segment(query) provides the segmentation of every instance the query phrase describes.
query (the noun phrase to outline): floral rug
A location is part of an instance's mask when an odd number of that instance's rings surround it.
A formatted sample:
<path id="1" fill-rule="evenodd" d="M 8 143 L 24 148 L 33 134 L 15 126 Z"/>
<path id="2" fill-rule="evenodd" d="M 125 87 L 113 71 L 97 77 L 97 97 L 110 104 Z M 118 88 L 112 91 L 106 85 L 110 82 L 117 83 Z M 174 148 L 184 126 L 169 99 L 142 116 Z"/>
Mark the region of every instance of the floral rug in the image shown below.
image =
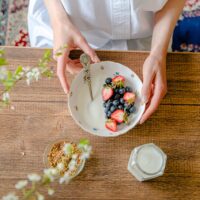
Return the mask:
<path id="1" fill-rule="evenodd" d="M 29 0 L 0 0 L 0 45 L 22 46 L 29 46 L 29 42 L 27 24 L 27 18 L 28 6 Z"/>
<path id="2" fill-rule="evenodd" d="M 23 46 L 29 46 L 29 41 L 27 25 L 27 18 L 28 6 L 29 0 L 0 0 L 0 45 Z M 200 36 L 199 38 L 200 32 L 200 0 L 187 0 L 182 14 L 178 22 L 173 35 L 172 50 L 175 51 L 189 51 L 194 52 L 192 51 L 200 52 Z"/>
<path id="3" fill-rule="evenodd" d="M 182 51 L 189 52 L 200 52 L 200 0 L 187 0 L 181 16 L 174 31 L 172 45 L 172 50 L 175 51 L 179 51 L 184 52 Z"/>

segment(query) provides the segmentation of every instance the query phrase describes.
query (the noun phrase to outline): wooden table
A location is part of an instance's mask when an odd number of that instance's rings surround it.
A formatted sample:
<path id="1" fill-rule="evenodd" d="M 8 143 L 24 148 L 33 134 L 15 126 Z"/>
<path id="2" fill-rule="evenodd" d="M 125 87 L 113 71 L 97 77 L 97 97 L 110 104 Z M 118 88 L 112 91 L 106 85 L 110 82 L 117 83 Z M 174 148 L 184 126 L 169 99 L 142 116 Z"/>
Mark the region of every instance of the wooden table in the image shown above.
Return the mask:
<path id="1" fill-rule="evenodd" d="M 96 137 L 89 134 L 80 129 L 75 123 L 70 116 L 67 107 L 67 97 L 63 92 L 56 77 L 50 80 L 42 80 L 28 88 L 23 81 L 17 85 L 12 94 L 13 103 L 15 110 L 4 109 L 0 113 L 0 196 L 1 196 L 14 189 L 14 184 L 20 179 L 24 179 L 28 173 L 33 172 L 41 173 L 44 167 L 43 160 L 43 154 L 46 146 L 51 142 L 59 138 L 67 138 L 72 141 L 77 141 L 81 138 L 89 138 L 93 146 L 94 154 L 79 177 L 68 185 L 62 186 L 55 183 L 56 193 L 53 199 L 74 199 L 109 200 L 125 199 L 129 200 L 152 199 L 158 200 L 165 199 L 184 199 L 189 200 L 200 199 L 200 54 L 180 53 L 168 54 L 167 61 L 168 93 L 156 113 L 143 125 L 138 126 L 127 134 L 116 138 L 106 138 Z M 135 147 L 142 144 L 151 142 L 157 144 L 165 151 L 168 156 L 168 160 L 165 173 L 162 177 L 146 182 L 140 183 L 127 171 L 127 165 L 131 150 Z M 26 66 L 34 66 L 43 53 L 43 50 L 25 48 L 10 48 L 6 47 L 6 56 L 12 69 L 19 64 Z M 130 67 L 141 76 L 142 65 L 145 58 L 148 54 L 143 52 L 127 52 L 129 53 L 99 51 L 98 54 L 102 60 L 111 60 L 120 62 Z M 77 52 L 72 55 L 77 57 Z M 55 67 L 55 62 L 50 64 Z"/>

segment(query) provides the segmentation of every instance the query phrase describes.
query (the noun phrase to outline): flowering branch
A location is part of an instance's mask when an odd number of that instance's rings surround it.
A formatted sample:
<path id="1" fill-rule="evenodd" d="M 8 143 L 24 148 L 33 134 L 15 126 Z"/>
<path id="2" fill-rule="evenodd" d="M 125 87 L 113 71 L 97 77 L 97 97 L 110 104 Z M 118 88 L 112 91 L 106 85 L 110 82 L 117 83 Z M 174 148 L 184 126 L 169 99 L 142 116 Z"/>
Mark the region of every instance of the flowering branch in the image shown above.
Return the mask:
<path id="1" fill-rule="evenodd" d="M 50 78 L 53 76 L 53 72 L 48 65 L 48 64 L 51 60 L 51 52 L 50 50 L 46 50 L 43 56 L 39 61 L 38 66 L 33 68 L 18 66 L 16 70 L 14 72 L 10 71 L 7 67 L 8 63 L 5 58 L 4 55 L 4 50 L 0 49 L 0 84 L 3 88 L 2 92 L 0 92 L 0 100 L 1 106 L 10 104 L 10 93 L 9 93 L 15 86 L 18 82 L 24 79 L 26 80 L 27 85 L 30 85 L 33 81 L 37 81 L 42 77 L 46 77 Z"/>
<path id="2" fill-rule="evenodd" d="M 32 199 L 43 200 L 45 199 L 45 196 L 38 191 L 42 188 L 46 188 L 47 190 L 48 195 L 53 195 L 55 191 L 50 187 L 50 184 L 58 180 L 60 184 L 67 183 L 69 183 L 74 177 L 78 175 L 83 168 L 86 160 L 90 157 L 91 151 L 91 146 L 88 140 L 84 139 L 82 139 L 79 143 L 78 145 L 71 143 L 64 143 L 63 150 L 62 148 L 63 153 L 62 160 L 61 162 L 57 163 L 55 167 L 47 168 L 49 169 L 44 169 L 43 173 L 41 176 L 37 174 L 34 173 L 27 176 L 28 179 L 19 181 L 15 186 L 17 190 L 21 191 L 23 197 L 21 198 L 24 200 L 28 200 Z M 3 197 L 2 200 L 19 200 L 19 197 L 14 193 L 9 193 L 9 194 Z"/>

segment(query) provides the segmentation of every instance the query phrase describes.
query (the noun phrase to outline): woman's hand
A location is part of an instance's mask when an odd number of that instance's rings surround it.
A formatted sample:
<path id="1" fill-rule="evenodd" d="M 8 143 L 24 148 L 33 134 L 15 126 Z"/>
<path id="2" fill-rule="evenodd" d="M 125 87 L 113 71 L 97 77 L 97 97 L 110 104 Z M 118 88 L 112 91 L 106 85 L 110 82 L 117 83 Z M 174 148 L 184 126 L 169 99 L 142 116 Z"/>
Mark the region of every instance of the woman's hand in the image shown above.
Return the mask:
<path id="1" fill-rule="evenodd" d="M 155 111 L 158 107 L 162 99 L 165 95 L 167 91 L 166 72 L 166 56 L 170 38 L 173 32 L 175 25 L 184 6 L 186 0 L 168 0 L 164 7 L 159 12 L 155 13 L 154 22 L 154 26 L 152 38 L 151 52 L 145 61 L 143 67 L 143 87 L 142 91 L 144 103 L 147 103 L 146 111 L 144 113 L 140 121 L 140 124 L 144 123 Z"/>
<path id="2" fill-rule="evenodd" d="M 47 7 L 53 31 L 54 41 L 54 59 L 57 60 L 57 74 L 58 76 L 65 93 L 68 93 L 69 89 L 69 84 L 68 84 L 65 72 L 66 70 L 72 73 L 78 72 L 81 68 L 81 65 L 79 59 L 75 60 L 71 60 L 69 57 L 69 54 L 72 49 L 74 49 L 78 48 L 82 50 L 92 58 L 90 59 L 94 62 L 99 62 L 99 59 L 96 54 L 94 50 L 90 47 L 85 39 L 77 28 L 73 25 L 62 4 L 61 1 L 55 0 L 44 0 L 46 7 Z"/>
<path id="3" fill-rule="evenodd" d="M 140 124 L 144 123 L 156 110 L 158 107 L 162 99 L 165 95 L 167 91 L 166 70 L 166 58 L 165 56 L 161 57 L 157 57 L 153 55 L 150 54 L 146 59 L 143 66 L 143 85 L 142 92 L 143 102 L 147 104 L 146 109 L 140 121 Z"/>
<path id="4" fill-rule="evenodd" d="M 73 60 L 69 59 L 69 54 L 72 49 L 76 49 L 79 48 L 82 50 L 91 57 L 92 62 L 99 62 L 99 59 L 96 54 L 94 50 L 90 47 L 85 39 L 81 34 L 79 30 L 70 22 L 65 20 L 65 24 L 58 24 L 53 28 L 54 36 L 54 59 L 57 60 L 57 75 L 60 81 L 65 93 L 68 93 L 69 89 L 69 86 L 65 73 L 66 70 L 71 73 L 76 73 L 80 71 L 82 67 L 82 66 L 79 59 Z M 65 46 L 67 47 L 62 47 Z M 58 56 L 56 55 L 59 54 Z"/>

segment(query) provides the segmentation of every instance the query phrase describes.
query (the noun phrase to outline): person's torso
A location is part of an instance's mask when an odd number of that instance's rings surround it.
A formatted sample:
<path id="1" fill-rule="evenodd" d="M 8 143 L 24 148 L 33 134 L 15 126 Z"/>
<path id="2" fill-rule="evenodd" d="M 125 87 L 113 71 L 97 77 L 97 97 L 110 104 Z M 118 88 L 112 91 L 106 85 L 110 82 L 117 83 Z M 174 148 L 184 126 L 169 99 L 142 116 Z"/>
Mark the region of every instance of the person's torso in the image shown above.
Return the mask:
<path id="1" fill-rule="evenodd" d="M 167 0 L 103 0 L 61 0 L 63 6 L 70 18 L 73 23 L 82 33 L 93 48 L 100 48 L 106 46 L 104 45 L 110 46 L 109 42 L 112 41 L 112 43 L 119 41 L 123 44 L 118 46 L 124 46 L 123 43 L 131 39 L 135 39 L 146 38 L 152 35 L 153 23 L 154 12 L 158 11 L 163 7 Z M 42 17 L 40 14 L 40 20 L 46 19 L 46 17 Z M 37 9 L 43 9 L 40 2 L 40 8 Z M 36 2 L 42 0 L 31 0 Z M 46 20 L 48 25 L 49 21 L 50 20 Z M 36 8 L 34 10 L 38 11 Z M 46 12 L 42 11 L 44 14 Z"/>

